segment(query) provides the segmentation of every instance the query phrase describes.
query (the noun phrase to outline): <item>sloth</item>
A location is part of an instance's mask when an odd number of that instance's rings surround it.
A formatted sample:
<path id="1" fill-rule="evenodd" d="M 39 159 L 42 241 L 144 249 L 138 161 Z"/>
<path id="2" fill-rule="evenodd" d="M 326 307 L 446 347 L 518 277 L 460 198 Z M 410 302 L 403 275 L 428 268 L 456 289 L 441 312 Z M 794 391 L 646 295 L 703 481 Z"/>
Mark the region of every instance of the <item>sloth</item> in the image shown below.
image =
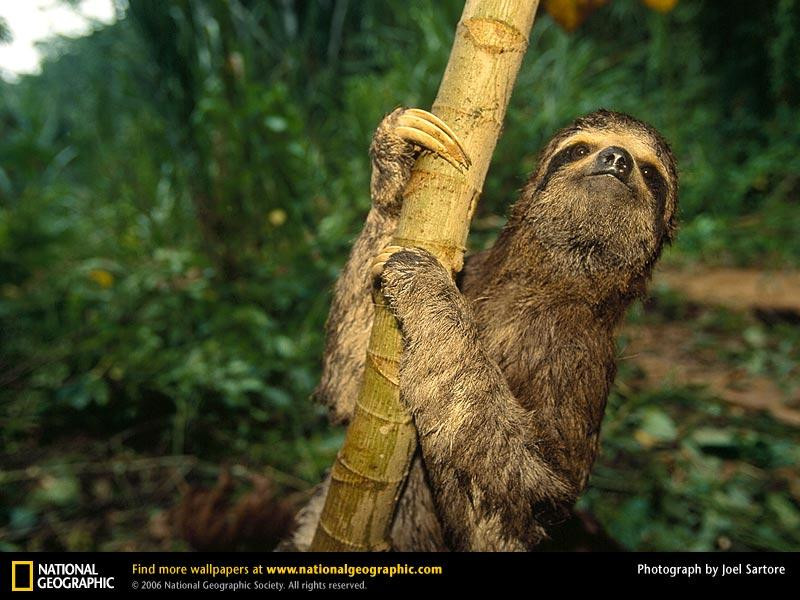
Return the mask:
<path id="1" fill-rule="evenodd" d="M 622 113 L 600 110 L 577 119 L 549 141 L 493 247 L 468 257 L 456 279 L 428 250 L 388 246 L 400 215 L 403 191 L 418 154 L 429 151 L 463 170 L 469 161 L 452 130 L 434 115 L 418 109 L 398 108 L 383 118 L 370 145 L 372 207 L 335 288 L 326 333 L 323 374 L 315 396 L 329 406 L 334 422 L 348 422 L 363 374 L 372 315 L 371 288 L 378 285 L 399 323 L 405 346 L 400 364 L 400 394 L 417 427 L 419 445 L 398 503 L 390 533 L 393 551 L 527 551 L 548 537 L 548 530 L 563 519 L 586 484 L 598 450 L 600 425 L 616 370 L 614 332 L 629 305 L 643 293 L 664 244 L 670 242 L 676 230 L 677 176 L 675 160 L 667 142 L 652 126 Z M 315 530 L 328 488 L 326 480 L 297 518 L 298 527 L 283 549 L 307 550 Z"/>

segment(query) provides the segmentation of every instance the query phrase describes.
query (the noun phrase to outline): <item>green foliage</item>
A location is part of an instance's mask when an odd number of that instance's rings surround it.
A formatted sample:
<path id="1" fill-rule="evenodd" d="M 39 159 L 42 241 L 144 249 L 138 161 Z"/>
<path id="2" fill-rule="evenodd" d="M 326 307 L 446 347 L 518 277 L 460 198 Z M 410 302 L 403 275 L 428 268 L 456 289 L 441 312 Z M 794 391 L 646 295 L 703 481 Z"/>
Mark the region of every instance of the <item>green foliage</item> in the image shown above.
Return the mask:
<path id="1" fill-rule="evenodd" d="M 800 457 L 797 433 L 765 417 L 730 417 L 726 406 L 695 390 L 678 387 L 664 387 L 656 390 L 612 394 L 605 423 L 603 452 L 593 474 L 589 490 L 578 505 L 595 513 L 612 537 L 630 550 L 795 550 L 800 544 L 800 508 L 788 492 Z"/>
<path id="2" fill-rule="evenodd" d="M 369 167 L 365 149 L 380 116 L 400 104 L 429 107 L 444 69 L 461 2 L 379 2 L 133 1 L 119 21 L 84 38 L 53 40 L 41 74 L 0 85 L 0 401 L 4 465 L 21 470 L 72 438 L 125 439 L 122 450 L 147 455 L 189 454 L 214 463 L 226 460 L 279 469 L 312 483 L 321 476 L 342 438 L 308 399 L 317 379 L 328 293 L 368 207 Z M 565 34 L 545 14 L 538 19 L 483 197 L 471 243 L 476 249 L 489 243 L 546 138 L 577 115 L 602 106 L 651 120 L 672 141 L 681 165 L 683 229 L 675 259 L 796 265 L 800 256 L 798 74 L 798 1 L 783 0 L 767 7 L 742 1 L 720 5 L 687 0 L 666 17 L 647 10 L 638 3 L 618 0 L 573 34 Z M 610 503 L 595 495 L 588 500 L 601 516 L 619 510 L 632 525 L 612 531 L 631 547 L 676 548 L 688 541 L 667 536 L 667 524 L 682 518 L 676 506 L 649 503 L 658 493 L 680 498 L 704 496 L 715 508 L 692 513 L 705 546 L 747 502 L 763 502 L 769 515 L 789 528 L 797 519 L 796 506 L 776 492 L 757 492 L 752 474 L 703 483 L 719 462 L 683 417 L 692 404 L 682 390 L 669 390 L 613 399 L 614 421 L 631 401 L 630 415 L 609 432 L 614 460 L 634 469 L 629 428 L 640 428 L 660 445 L 676 448 L 692 483 L 676 482 L 659 453 L 647 467 L 652 488 Z M 19 541 L 53 512 L 77 519 L 88 494 L 73 469 L 8 482 L 0 519 Z M 764 433 L 748 434 L 742 424 L 722 424 L 701 439 L 721 439 L 747 460 L 777 460 L 778 443 Z M 750 333 L 751 346 L 731 358 L 770 372 L 784 370 L 796 354 L 785 345 L 759 345 L 758 333 Z M 756 527 L 735 544 L 763 548 L 798 547 L 792 533 L 765 533 Z M 59 544 L 82 549 L 92 541 L 69 532 Z M 731 39 L 748 51 L 730 54 Z M 97 535 L 122 535 L 116 525 Z"/>

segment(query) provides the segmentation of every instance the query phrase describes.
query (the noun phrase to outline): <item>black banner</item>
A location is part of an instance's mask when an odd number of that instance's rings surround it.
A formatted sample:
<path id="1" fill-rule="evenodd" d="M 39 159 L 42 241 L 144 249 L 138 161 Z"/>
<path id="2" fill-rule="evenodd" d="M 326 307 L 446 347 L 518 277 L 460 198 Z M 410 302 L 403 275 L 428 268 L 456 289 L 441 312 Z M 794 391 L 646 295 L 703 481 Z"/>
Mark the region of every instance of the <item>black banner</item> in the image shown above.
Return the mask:
<path id="1" fill-rule="evenodd" d="M 52 592 L 162 592 L 185 591 L 212 592 L 348 592 L 409 591 L 452 592 L 460 590 L 482 593 L 523 588 L 533 591 L 540 585 L 563 586 L 565 590 L 594 585 L 623 584 L 638 587 L 710 587 L 797 583 L 800 579 L 800 554 L 620 553 L 449 554 L 359 553 L 328 554 L 258 553 L 224 554 L 210 553 L 8 553 L 3 555 L 0 587 L 3 591 Z"/>

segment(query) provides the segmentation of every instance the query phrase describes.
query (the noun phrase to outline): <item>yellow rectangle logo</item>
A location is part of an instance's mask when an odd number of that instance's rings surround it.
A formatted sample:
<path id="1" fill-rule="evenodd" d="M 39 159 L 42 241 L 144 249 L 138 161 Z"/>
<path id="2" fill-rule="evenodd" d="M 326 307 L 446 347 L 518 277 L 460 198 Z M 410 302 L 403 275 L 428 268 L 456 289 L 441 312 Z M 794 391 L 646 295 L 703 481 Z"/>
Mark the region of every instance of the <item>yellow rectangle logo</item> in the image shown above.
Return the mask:
<path id="1" fill-rule="evenodd" d="M 33 561 L 12 561 L 12 582 L 11 591 L 33 591 L 33 582 L 34 578 L 33 565 Z"/>

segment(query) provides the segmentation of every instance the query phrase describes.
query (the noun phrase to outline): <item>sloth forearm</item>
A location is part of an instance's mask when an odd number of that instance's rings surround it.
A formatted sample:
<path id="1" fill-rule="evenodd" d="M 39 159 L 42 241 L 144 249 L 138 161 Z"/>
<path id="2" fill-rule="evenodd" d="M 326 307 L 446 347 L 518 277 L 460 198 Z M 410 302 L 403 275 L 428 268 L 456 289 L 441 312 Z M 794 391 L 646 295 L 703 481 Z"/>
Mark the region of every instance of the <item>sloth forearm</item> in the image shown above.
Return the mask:
<path id="1" fill-rule="evenodd" d="M 539 509 L 561 501 L 569 496 L 569 489 L 551 470 L 549 466 L 537 453 L 531 437 L 530 416 L 514 398 L 497 366 L 481 351 L 470 334 L 459 340 L 453 335 L 443 336 L 433 322 L 414 329 L 432 334 L 414 338 L 414 349 L 405 357 L 401 373 L 401 391 L 414 416 L 422 451 L 440 511 L 452 541 L 461 549 L 505 550 L 524 549 L 538 542 L 544 534 L 534 514 Z M 449 349 L 445 356 L 435 350 Z"/>
<path id="2" fill-rule="evenodd" d="M 326 341 L 320 382 L 315 392 L 317 399 L 332 408 L 334 420 L 343 421 L 350 417 L 363 374 L 366 351 L 373 314 L 371 287 L 372 283 L 369 273 L 369 264 L 376 253 L 388 243 L 396 228 L 397 218 L 373 207 L 368 215 L 364 226 L 335 285 L 330 311 L 326 327 Z"/>
<path id="3" fill-rule="evenodd" d="M 536 517 L 538 511 L 559 503 L 570 496 L 570 489 L 551 469 L 547 462 L 537 453 L 531 417 L 512 394 L 500 369 L 482 347 L 471 310 L 444 269 L 428 253 L 403 251 L 393 256 L 387 263 L 383 275 L 383 289 L 400 320 L 406 344 L 400 371 L 401 394 L 415 419 L 422 451 L 444 526 L 455 546 L 462 549 L 524 549 L 538 542 L 545 533 Z"/>

